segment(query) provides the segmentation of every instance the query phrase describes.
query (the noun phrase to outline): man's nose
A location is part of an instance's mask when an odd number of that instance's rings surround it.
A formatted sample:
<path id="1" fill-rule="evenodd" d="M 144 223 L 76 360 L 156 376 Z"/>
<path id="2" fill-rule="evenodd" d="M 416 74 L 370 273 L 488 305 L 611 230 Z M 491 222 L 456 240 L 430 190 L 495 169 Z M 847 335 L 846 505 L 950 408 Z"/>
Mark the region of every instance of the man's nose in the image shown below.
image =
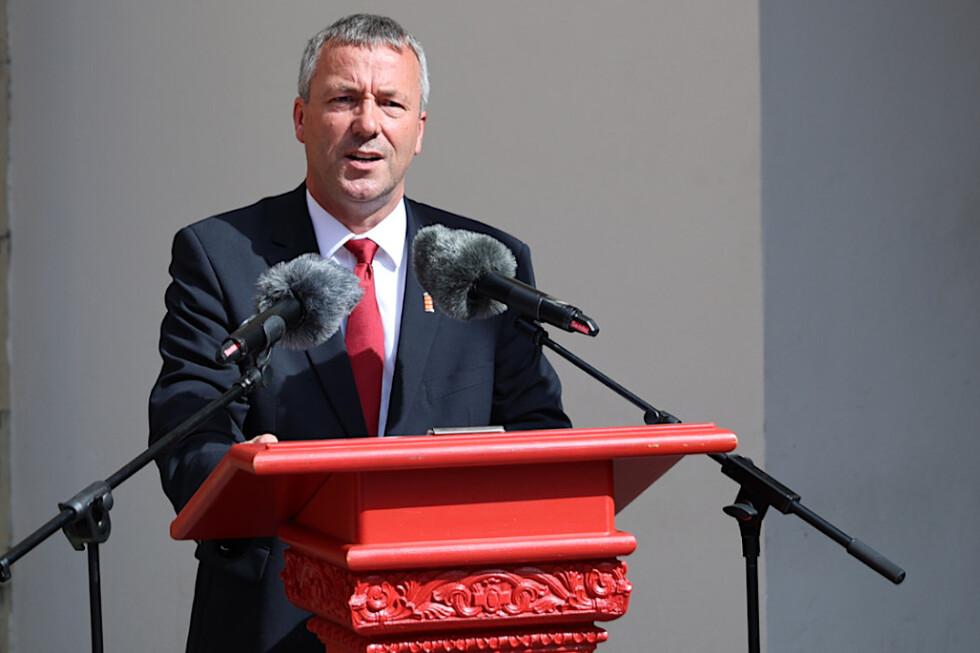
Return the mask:
<path id="1" fill-rule="evenodd" d="M 378 115 L 379 107 L 372 99 L 366 98 L 358 104 L 355 112 L 353 126 L 353 131 L 359 135 L 365 135 L 372 136 L 378 133 L 379 126 Z"/>

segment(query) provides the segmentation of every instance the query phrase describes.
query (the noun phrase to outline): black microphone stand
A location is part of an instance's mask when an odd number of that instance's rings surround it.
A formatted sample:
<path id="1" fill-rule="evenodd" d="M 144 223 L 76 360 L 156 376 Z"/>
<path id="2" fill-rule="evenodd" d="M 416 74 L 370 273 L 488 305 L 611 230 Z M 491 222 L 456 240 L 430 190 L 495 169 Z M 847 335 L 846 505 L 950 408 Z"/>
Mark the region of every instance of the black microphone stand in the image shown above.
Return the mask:
<path id="1" fill-rule="evenodd" d="M 230 389 L 155 442 L 141 454 L 122 467 L 106 480 L 93 483 L 67 501 L 59 504 L 60 513 L 0 557 L 0 583 L 11 578 L 10 565 L 28 553 L 60 529 L 64 531 L 74 549 L 79 551 L 87 549 L 88 559 L 91 637 L 93 653 L 103 653 L 103 641 L 99 545 L 107 541 L 111 530 L 109 511 L 113 504 L 112 490 L 128 479 L 166 450 L 183 439 L 225 407 L 249 393 L 263 383 L 269 352 L 257 363 L 250 362 L 241 376 Z"/>
<path id="2" fill-rule="evenodd" d="M 707 454 L 721 465 L 721 471 L 741 486 L 733 504 L 724 507 L 722 511 L 738 520 L 745 563 L 749 652 L 756 653 L 760 652 L 758 569 L 758 558 L 761 552 L 760 539 L 762 522 L 770 505 L 784 514 L 793 513 L 842 546 L 853 556 L 895 584 L 901 583 L 906 576 L 906 572 L 870 547 L 840 530 L 800 503 L 800 496 L 754 465 L 750 459 L 739 455 L 725 454 Z M 681 423 L 676 417 L 657 409 L 618 383 L 551 339 L 541 325 L 519 317 L 516 322 L 522 333 L 535 345 L 546 346 L 644 411 L 644 422 L 651 425 Z"/>
<path id="3" fill-rule="evenodd" d="M 552 340 L 542 326 L 523 317 L 518 317 L 516 323 L 520 332 L 536 346 L 546 346 L 606 386 L 644 411 L 644 422 L 649 425 L 662 424 L 674 424 L 681 423 L 679 419 L 664 411 L 658 410 L 638 396 L 576 355 Z"/>

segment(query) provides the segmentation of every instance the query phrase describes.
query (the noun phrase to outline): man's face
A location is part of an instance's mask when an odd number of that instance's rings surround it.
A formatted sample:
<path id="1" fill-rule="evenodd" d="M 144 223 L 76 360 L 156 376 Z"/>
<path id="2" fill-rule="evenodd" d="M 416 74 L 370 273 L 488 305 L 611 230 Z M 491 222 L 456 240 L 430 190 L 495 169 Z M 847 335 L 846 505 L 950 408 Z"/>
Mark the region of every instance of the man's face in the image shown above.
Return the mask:
<path id="1" fill-rule="evenodd" d="M 314 198 L 332 214 L 353 229 L 350 223 L 371 228 L 363 223 L 379 212 L 386 214 L 403 197 L 405 175 L 414 156 L 421 151 L 426 114 L 420 112 L 419 63 L 414 53 L 408 46 L 399 51 L 387 46 L 373 48 L 327 45 L 321 51 L 307 102 L 298 97 L 294 104 L 294 122 L 297 139 L 304 143 L 307 159 L 307 186 Z"/>

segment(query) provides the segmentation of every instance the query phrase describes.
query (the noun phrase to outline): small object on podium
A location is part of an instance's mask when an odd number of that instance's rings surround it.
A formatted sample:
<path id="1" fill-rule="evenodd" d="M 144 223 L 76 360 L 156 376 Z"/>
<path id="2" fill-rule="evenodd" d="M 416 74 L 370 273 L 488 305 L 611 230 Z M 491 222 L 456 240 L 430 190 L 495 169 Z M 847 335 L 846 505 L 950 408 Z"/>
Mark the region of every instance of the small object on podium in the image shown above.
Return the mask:
<path id="1" fill-rule="evenodd" d="M 466 435 L 498 433 L 506 432 L 503 426 L 492 426 L 464 427 L 447 427 L 431 428 L 427 431 L 427 435 Z"/>

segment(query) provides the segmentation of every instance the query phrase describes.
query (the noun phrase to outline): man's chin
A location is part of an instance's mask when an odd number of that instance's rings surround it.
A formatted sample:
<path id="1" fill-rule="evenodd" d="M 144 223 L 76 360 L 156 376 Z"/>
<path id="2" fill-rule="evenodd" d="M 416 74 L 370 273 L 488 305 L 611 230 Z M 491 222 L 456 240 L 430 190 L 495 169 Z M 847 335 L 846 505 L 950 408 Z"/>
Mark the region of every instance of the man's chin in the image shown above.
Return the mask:
<path id="1" fill-rule="evenodd" d="M 390 200 L 392 196 L 396 194 L 398 186 L 374 180 L 359 180 L 356 182 L 350 182 L 343 184 L 340 190 L 347 201 L 351 202 L 369 204 L 383 204 Z"/>
<path id="2" fill-rule="evenodd" d="M 359 179 L 334 179 L 332 183 L 325 184 L 320 188 L 321 192 L 313 192 L 314 198 L 335 217 L 340 218 L 342 214 L 354 214 L 365 215 L 382 209 L 388 204 L 401 199 L 402 193 L 402 188 L 400 184 L 381 183 L 385 180 L 361 178 Z"/>
<path id="3" fill-rule="evenodd" d="M 382 198 L 390 193 L 392 189 L 386 185 L 373 180 L 369 180 L 365 179 L 354 182 L 348 182 L 342 185 L 340 189 L 342 193 L 348 201 L 361 202 L 373 202 Z"/>

